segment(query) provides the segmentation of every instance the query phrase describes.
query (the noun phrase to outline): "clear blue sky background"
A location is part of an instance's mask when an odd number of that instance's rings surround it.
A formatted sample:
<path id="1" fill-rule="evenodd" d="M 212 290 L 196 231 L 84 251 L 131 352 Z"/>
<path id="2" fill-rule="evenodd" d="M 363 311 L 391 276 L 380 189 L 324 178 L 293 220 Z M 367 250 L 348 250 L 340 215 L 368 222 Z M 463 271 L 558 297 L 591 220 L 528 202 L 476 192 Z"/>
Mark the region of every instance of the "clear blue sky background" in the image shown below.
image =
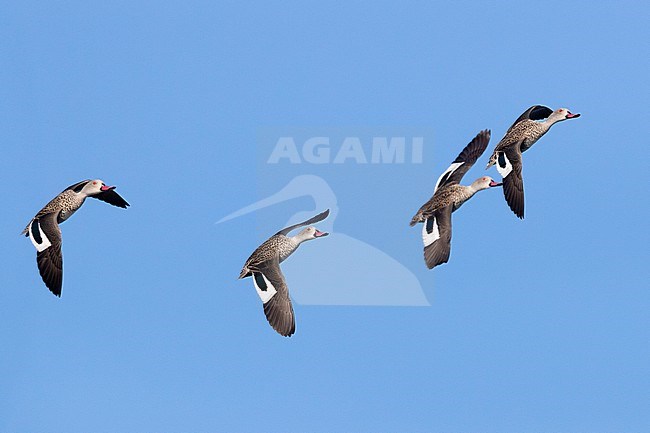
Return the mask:
<path id="1" fill-rule="evenodd" d="M 0 7 L 0 115 L 2 192 L 0 280 L 0 432 L 178 432 L 182 431 L 299 432 L 641 432 L 650 426 L 650 382 L 648 234 L 648 7 L 641 2 L 566 2 L 466 2 L 330 5 L 300 2 L 246 5 L 235 2 L 115 2 L 3 3 Z M 427 152 L 423 163 L 400 173 L 399 179 L 358 195 L 375 204 L 362 212 L 341 202 L 337 230 L 356 234 L 405 262 L 420 280 L 432 305 L 424 308 L 296 306 L 298 334 L 287 340 L 268 327 L 250 281 L 235 281 L 242 264 L 261 239 L 254 214 L 221 226 L 213 222 L 260 197 L 255 169 L 259 128 L 285 126 L 395 126 L 431 128 L 435 133 L 435 152 Z M 479 129 L 492 128 L 494 144 L 520 112 L 534 103 L 568 107 L 583 117 L 558 125 L 525 156 L 526 220 L 518 221 L 505 206 L 500 191 L 486 191 L 455 214 L 452 261 L 430 273 L 423 267 L 418 230 L 406 226 L 412 214 L 428 197 L 438 175 Z M 92 176 L 111 182 L 133 206 L 126 211 L 92 200 L 63 226 L 66 273 L 62 299 L 54 298 L 39 280 L 33 246 L 18 234 L 37 210 L 67 185 Z M 305 202 L 296 203 L 287 213 L 266 213 L 274 230 Z M 483 160 L 465 181 L 483 174 Z M 300 252 L 318 257 L 315 243 Z"/>

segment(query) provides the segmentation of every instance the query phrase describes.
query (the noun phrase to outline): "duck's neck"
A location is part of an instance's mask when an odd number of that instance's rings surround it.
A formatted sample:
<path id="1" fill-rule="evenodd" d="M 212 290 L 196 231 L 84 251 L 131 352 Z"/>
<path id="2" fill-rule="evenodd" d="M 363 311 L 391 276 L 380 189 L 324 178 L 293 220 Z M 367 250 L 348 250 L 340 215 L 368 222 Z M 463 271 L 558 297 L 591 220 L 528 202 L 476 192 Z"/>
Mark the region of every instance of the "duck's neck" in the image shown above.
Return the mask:
<path id="1" fill-rule="evenodd" d="M 547 130 L 556 123 L 565 119 L 560 115 L 556 116 L 552 114 L 552 115 L 548 117 L 545 121 L 540 123 L 544 128 L 544 132 L 549 131 Z"/>
<path id="2" fill-rule="evenodd" d="M 294 236 L 288 238 L 294 243 L 295 243 L 296 247 L 302 243 L 303 242 L 309 239 L 309 235 L 307 233 L 303 233 L 301 232 Z"/>
<path id="3" fill-rule="evenodd" d="M 479 183 L 475 182 L 468 186 L 467 186 L 465 190 L 465 194 L 467 195 L 467 199 L 471 198 L 471 197 L 479 191 L 483 190 L 484 188 Z"/>
<path id="4" fill-rule="evenodd" d="M 91 195 L 89 195 L 89 190 L 85 189 L 87 188 L 85 187 L 80 190 L 80 191 L 76 193 L 77 197 L 82 198 L 80 199 L 84 200 Z"/>

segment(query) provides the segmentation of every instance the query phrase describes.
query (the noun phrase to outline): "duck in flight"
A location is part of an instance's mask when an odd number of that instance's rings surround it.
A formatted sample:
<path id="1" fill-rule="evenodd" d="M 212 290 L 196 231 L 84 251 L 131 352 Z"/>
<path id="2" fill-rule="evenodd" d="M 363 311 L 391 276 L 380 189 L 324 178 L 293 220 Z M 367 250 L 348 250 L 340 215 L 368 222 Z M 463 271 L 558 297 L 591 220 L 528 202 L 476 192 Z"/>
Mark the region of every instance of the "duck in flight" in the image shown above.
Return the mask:
<path id="1" fill-rule="evenodd" d="M 23 231 L 22 234 L 29 238 L 37 251 L 37 263 L 41 277 L 48 288 L 54 295 L 61 297 L 63 275 L 63 261 L 61 249 L 62 241 L 59 225 L 66 220 L 80 208 L 87 197 L 95 198 L 121 208 L 126 208 L 130 205 L 116 192 L 114 186 L 106 186 L 102 180 L 84 180 L 68 187 L 54 198 L 38 212 Z"/>
<path id="2" fill-rule="evenodd" d="M 252 277 L 255 289 L 263 303 L 264 312 L 269 323 L 280 335 L 289 337 L 295 333 L 295 319 L 291 301 L 285 279 L 279 265 L 290 256 L 303 242 L 327 236 L 327 232 L 322 232 L 310 225 L 324 220 L 329 214 L 329 209 L 303 222 L 282 229 L 263 243 L 253 252 L 244 265 L 238 279 Z M 304 226 L 308 226 L 294 236 L 288 236 L 290 232 Z"/>
<path id="3" fill-rule="evenodd" d="M 283 264 L 283 272 L 290 274 L 292 290 L 291 294 L 292 302 L 305 305 L 345 305 L 426 306 L 430 305 L 419 281 L 411 270 L 379 248 L 358 238 L 355 231 L 341 232 L 334 227 L 338 216 L 337 194 L 323 177 L 313 175 L 296 175 L 278 191 L 220 219 L 217 224 L 263 209 L 280 204 L 284 204 L 296 198 L 306 197 L 313 201 L 312 205 L 294 213 L 287 221 L 286 226 L 308 219 L 321 209 L 329 209 L 330 213 L 327 218 L 318 224 L 319 230 L 329 232 L 327 242 L 319 244 L 319 254 L 323 257 L 327 256 L 328 268 L 314 268 L 309 254 L 298 255 Z M 335 268 L 337 272 L 327 271 Z M 348 290 L 352 285 L 355 290 Z M 348 265 L 353 262 L 354 268 Z M 373 274 L 373 278 L 366 277 Z"/>
<path id="4" fill-rule="evenodd" d="M 581 115 L 572 113 L 566 108 L 560 108 L 554 111 L 543 105 L 534 105 L 527 110 L 515 121 L 495 148 L 486 168 L 496 164 L 497 170 L 503 179 L 503 191 L 507 203 L 516 216 L 522 219 L 524 218 L 524 190 L 522 174 L 522 154 L 534 144 L 556 123 L 569 119 L 577 118 Z"/>
<path id="5" fill-rule="evenodd" d="M 483 130 L 466 146 L 443 174 L 439 178 L 434 189 L 434 195 L 418 211 L 412 219 L 409 225 L 413 226 L 418 223 L 423 223 L 422 234 L 424 245 L 424 257 L 427 267 L 431 269 L 448 261 L 451 247 L 451 214 L 459 208 L 479 191 L 501 185 L 488 176 L 480 177 L 467 187 L 459 184 L 465 174 L 474 164 L 486 149 L 490 139 L 490 130 Z"/>

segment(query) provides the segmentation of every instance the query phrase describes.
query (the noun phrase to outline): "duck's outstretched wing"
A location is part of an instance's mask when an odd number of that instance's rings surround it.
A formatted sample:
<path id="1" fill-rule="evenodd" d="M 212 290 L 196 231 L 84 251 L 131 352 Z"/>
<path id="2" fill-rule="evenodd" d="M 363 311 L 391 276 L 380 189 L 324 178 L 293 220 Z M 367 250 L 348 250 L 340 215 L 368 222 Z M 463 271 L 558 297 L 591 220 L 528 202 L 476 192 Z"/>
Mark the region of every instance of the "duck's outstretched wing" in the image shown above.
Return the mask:
<path id="1" fill-rule="evenodd" d="M 92 197 L 118 207 L 123 208 L 127 208 L 130 204 L 125 200 L 117 193 L 113 187 L 98 194 L 92 196 Z"/>
<path id="2" fill-rule="evenodd" d="M 287 235 L 293 230 L 300 227 L 309 225 L 314 224 L 323 220 L 329 215 L 330 210 L 328 209 L 323 212 L 307 220 L 302 222 L 285 228 L 276 233 L 276 235 L 282 234 L 283 235 Z"/>
<path id="3" fill-rule="evenodd" d="M 61 192 L 64 192 L 68 190 L 72 190 L 77 193 L 81 191 L 86 184 L 90 181 L 90 179 L 86 179 L 82 181 L 81 181 L 69 186 L 63 191 Z"/>
<path id="4" fill-rule="evenodd" d="M 522 174 L 522 156 L 520 146 L 520 142 L 516 144 L 508 147 L 502 151 L 496 152 L 496 164 L 497 170 L 501 175 L 503 179 L 503 188 L 504 196 L 510 208 L 516 216 L 522 219 L 524 218 L 524 188 Z"/>
<path id="5" fill-rule="evenodd" d="M 488 145 L 491 134 L 490 130 L 486 129 L 478 133 L 465 147 L 447 169 L 439 178 L 434 189 L 434 192 L 445 185 L 458 184 L 467 172 L 484 152 Z"/>
<path id="6" fill-rule="evenodd" d="M 61 233 L 57 221 L 57 213 L 53 212 L 33 219 L 28 228 L 28 235 L 37 251 L 37 263 L 40 274 L 45 284 L 52 293 L 57 296 L 61 296 L 63 272 L 63 262 L 61 248 Z"/>
<path id="7" fill-rule="evenodd" d="M 269 323 L 279 334 L 287 337 L 293 335 L 295 331 L 295 318 L 285 279 L 281 271 L 278 258 L 260 264 L 252 271 L 252 275 L 255 288 L 263 303 L 264 312 Z"/>
<path id="8" fill-rule="evenodd" d="M 548 107 L 541 105 L 534 105 L 529 108 L 523 113 L 519 116 L 511 126 L 506 133 L 510 131 L 515 125 L 524 120 L 540 120 L 548 118 L 552 114 L 553 110 Z"/>
<path id="9" fill-rule="evenodd" d="M 451 218 L 453 205 L 450 205 L 444 208 L 438 209 L 424 222 L 423 227 L 422 236 L 424 244 L 424 257 L 426 265 L 430 269 L 447 262 L 450 256 L 451 242 Z"/>

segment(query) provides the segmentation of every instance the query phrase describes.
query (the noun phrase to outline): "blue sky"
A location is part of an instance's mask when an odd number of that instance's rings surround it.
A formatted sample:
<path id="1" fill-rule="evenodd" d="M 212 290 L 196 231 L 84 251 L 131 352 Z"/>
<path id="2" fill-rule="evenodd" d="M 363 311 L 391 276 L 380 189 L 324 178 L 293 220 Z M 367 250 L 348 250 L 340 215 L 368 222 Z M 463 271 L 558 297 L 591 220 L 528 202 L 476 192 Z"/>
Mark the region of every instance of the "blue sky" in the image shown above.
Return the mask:
<path id="1" fill-rule="evenodd" d="M 0 431 L 14 432 L 176 432 L 180 431 L 349 432 L 638 432 L 648 428 L 650 383 L 647 167 L 649 162 L 643 117 L 648 106 L 647 6 L 639 1 L 604 4 L 576 1 L 522 4 L 518 2 L 428 4 L 423 2 L 330 5 L 308 2 L 245 6 L 235 2 L 114 2 L 107 6 L 82 2 L 2 4 L 0 16 L 0 120 L 4 210 L 0 215 L 2 299 L 0 303 Z M 335 230 L 373 246 L 402 263 L 419 281 L 431 307 L 295 305 L 298 332 L 290 340 L 277 336 L 267 324 L 251 282 L 235 280 L 249 252 L 296 213 L 315 210 L 307 196 L 220 224 L 215 221 L 282 188 L 295 175 L 313 173 L 325 177 L 337 195 L 338 211 Z M 582 113 L 581 119 L 557 125 L 525 155 L 526 220 L 520 221 L 507 209 L 500 191 L 484 191 L 455 214 L 451 262 L 429 272 L 423 265 L 419 230 L 407 227 L 411 216 L 430 195 L 438 175 L 480 129 L 492 128 L 492 147 L 523 109 L 538 103 Z M 426 139 L 422 164 L 263 167 L 269 151 L 264 131 L 298 131 L 327 134 L 422 132 Z M 41 283 L 30 242 L 18 234 L 37 210 L 66 186 L 92 176 L 113 184 L 132 205 L 127 211 L 92 200 L 63 226 L 65 273 L 62 299 L 54 298 Z M 335 237 L 304 245 L 295 257 L 334 276 L 354 275 L 363 260 L 331 268 L 324 245 Z M 343 286 L 352 291 L 374 279 L 362 273 Z M 484 174 L 485 155 L 466 177 L 465 184 Z"/>

